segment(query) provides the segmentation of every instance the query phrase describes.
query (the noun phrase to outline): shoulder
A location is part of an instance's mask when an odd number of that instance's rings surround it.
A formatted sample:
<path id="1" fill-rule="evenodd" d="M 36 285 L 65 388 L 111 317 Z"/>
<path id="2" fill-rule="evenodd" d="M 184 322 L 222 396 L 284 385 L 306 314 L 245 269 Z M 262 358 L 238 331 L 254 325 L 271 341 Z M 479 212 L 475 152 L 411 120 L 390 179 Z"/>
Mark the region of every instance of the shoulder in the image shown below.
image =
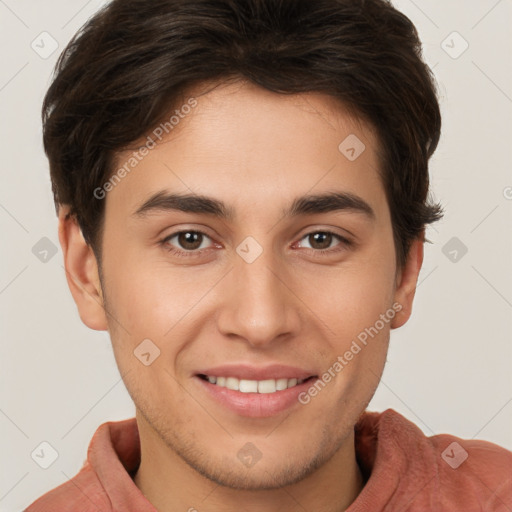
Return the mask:
<path id="1" fill-rule="evenodd" d="M 403 443 L 402 448 L 409 450 L 409 457 L 418 457 L 425 468 L 430 467 L 432 477 L 430 492 L 438 497 L 439 503 L 444 506 L 455 504 L 459 507 L 465 505 L 472 511 L 477 504 L 485 511 L 510 511 L 512 507 L 512 452 L 498 445 L 484 440 L 466 439 L 449 434 L 425 435 L 416 425 L 389 408 L 381 418 L 386 426 L 387 434 L 393 436 L 396 442 Z"/>
<path id="2" fill-rule="evenodd" d="M 77 475 L 55 488 L 49 491 L 40 497 L 24 510 L 24 512 L 75 512 L 78 510 L 82 512 L 96 512 L 99 510 L 105 511 L 110 510 L 110 502 L 90 464 L 86 461 L 84 465 Z"/>
<path id="3" fill-rule="evenodd" d="M 490 442 L 482 440 L 464 439 L 448 434 L 441 434 L 427 438 L 436 457 L 439 476 L 439 484 L 446 496 L 458 501 L 465 499 L 472 503 L 479 503 L 489 511 L 510 511 L 512 506 L 512 452 L 502 447 Z M 461 494 L 465 495 L 463 499 Z"/>
<path id="4" fill-rule="evenodd" d="M 137 463 L 140 457 L 138 432 L 135 417 L 127 420 L 105 422 L 97 428 L 89 444 L 86 460 L 79 472 L 72 478 L 46 493 L 31 504 L 24 512 L 85 512 L 112 511 L 112 504 L 108 490 L 121 484 L 125 487 L 133 485 L 124 465 L 131 470 Z"/>

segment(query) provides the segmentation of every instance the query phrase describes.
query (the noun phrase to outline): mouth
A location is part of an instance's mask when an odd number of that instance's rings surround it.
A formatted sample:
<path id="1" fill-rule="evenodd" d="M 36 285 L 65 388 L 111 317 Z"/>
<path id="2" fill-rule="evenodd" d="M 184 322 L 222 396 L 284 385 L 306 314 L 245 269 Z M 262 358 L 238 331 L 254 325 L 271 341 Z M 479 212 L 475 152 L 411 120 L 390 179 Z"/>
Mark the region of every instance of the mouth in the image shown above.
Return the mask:
<path id="1" fill-rule="evenodd" d="M 271 394 L 297 387 L 318 377 L 312 376 L 304 378 L 282 378 L 274 379 L 254 380 L 242 379 L 230 376 L 217 376 L 202 374 L 197 374 L 199 378 L 213 385 L 230 390 L 243 393 Z"/>
<path id="2" fill-rule="evenodd" d="M 214 368 L 204 369 L 193 375 L 198 390 L 207 400 L 211 401 L 213 406 L 238 417 L 255 418 L 261 419 L 275 416 L 291 410 L 295 407 L 302 407 L 299 398 L 311 385 L 318 378 L 309 371 L 284 365 L 277 365 L 261 368 L 243 365 L 225 365 Z"/>

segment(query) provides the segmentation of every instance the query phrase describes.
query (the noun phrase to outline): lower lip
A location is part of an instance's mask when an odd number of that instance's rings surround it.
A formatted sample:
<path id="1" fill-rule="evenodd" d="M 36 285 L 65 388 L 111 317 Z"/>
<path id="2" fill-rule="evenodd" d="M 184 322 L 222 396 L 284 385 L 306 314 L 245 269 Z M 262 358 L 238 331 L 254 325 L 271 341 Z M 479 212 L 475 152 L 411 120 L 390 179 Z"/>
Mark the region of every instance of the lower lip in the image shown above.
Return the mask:
<path id="1" fill-rule="evenodd" d="M 202 385 L 204 390 L 219 403 L 241 416 L 256 418 L 273 416 L 290 408 L 295 404 L 299 404 L 298 395 L 309 388 L 314 379 L 309 379 L 300 384 L 290 388 L 272 393 L 245 393 L 233 390 L 213 384 L 195 375 L 195 379 Z"/>

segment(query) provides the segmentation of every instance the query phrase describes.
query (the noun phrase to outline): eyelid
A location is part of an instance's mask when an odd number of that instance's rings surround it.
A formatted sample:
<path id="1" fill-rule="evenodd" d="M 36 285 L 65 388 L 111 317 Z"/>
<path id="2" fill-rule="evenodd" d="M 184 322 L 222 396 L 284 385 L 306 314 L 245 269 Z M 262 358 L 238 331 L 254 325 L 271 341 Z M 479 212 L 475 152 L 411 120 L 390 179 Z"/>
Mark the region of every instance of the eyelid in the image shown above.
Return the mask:
<path id="1" fill-rule="evenodd" d="M 355 242 L 349 238 L 334 231 L 327 229 L 314 229 L 309 231 L 300 237 L 297 242 L 294 242 L 294 244 L 298 242 L 299 243 L 305 238 L 309 237 L 310 235 L 319 233 L 332 235 L 334 238 L 338 239 L 340 243 L 331 248 L 323 249 L 316 249 L 305 247 L 305 249 L 318 254 L 327 253 L 334 253 L 340 249 L 336 248 L 341 245 L 352 247 L 351 246 L 355 245 Z"/>
<path id="2" fill-rule="evenodd" d="M 164 245 L 168 244 L 169 240 L 181 234 L 190 232 L 195 233 L 199 233 L 213 241 L 212 242 L 212 246 L 221 244 L 214 242 L 212 236 L 207 233 L 203 230 L 198 228 L 184 228 L 169 234 L 163 238 L 160 242 L 160 244 Z M 209 250 L 211 247 L 201 249 L 191 250 L 187 251 L 187 250 L 175 248 L 172 246 L 175 250 L 177 252 L 185 253 L 189 255 L 200 254 L 204 251 Z"/>

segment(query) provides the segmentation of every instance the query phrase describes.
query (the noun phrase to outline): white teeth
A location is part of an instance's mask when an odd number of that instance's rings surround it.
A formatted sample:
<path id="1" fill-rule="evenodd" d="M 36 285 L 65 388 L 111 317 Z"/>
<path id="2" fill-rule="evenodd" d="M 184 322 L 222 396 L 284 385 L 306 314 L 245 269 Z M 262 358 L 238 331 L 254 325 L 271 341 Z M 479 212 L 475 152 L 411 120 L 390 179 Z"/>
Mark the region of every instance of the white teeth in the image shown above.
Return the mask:
<path id="1" fill-rule="evenodd" d="M 221 387 L 225 387 L 231 390 L 239 391 L 245 393 L 257 393 L 266 394 L 273 393 L 284 390 L 302 383 L 305 379 L 298 379 L 294 378 L 290 379 L 282 378 L 281 379 L 251 380 L 240 379 L 233 377 L 223 377 L 207 376 L 207 380 L 211 383 Z"/>
<path id="2" fill-rule="evenodd" d="M 258 392 L 258 382 L 253 380 L 240 380 L 239 385 L 239 391 L 242 392 L 246 393 L 253 392 Z"/>
<path id="3" fill-rule="evenodd" d="M 276 390 L 282 390 L 287 389 L 288 385 L 288 379 L 284 378 L 282 379 L 277 379 L 276 382 Z"/>
<path id="4" fill-rule="evenodd" d="M 237 391 L 239 390 L 239 379 L 237 378 L 231 377 L 227 377 L 226 380 L 226 387 L 229 389 Z"/>
<path id="5" fill-rule="evenodd" d="M 276 381 L 273 379 L 269 379 L 267 380 L 263 380 L 258 382 L 258 392 L 261 393 L 274 393 L 276 390 Z"/>

